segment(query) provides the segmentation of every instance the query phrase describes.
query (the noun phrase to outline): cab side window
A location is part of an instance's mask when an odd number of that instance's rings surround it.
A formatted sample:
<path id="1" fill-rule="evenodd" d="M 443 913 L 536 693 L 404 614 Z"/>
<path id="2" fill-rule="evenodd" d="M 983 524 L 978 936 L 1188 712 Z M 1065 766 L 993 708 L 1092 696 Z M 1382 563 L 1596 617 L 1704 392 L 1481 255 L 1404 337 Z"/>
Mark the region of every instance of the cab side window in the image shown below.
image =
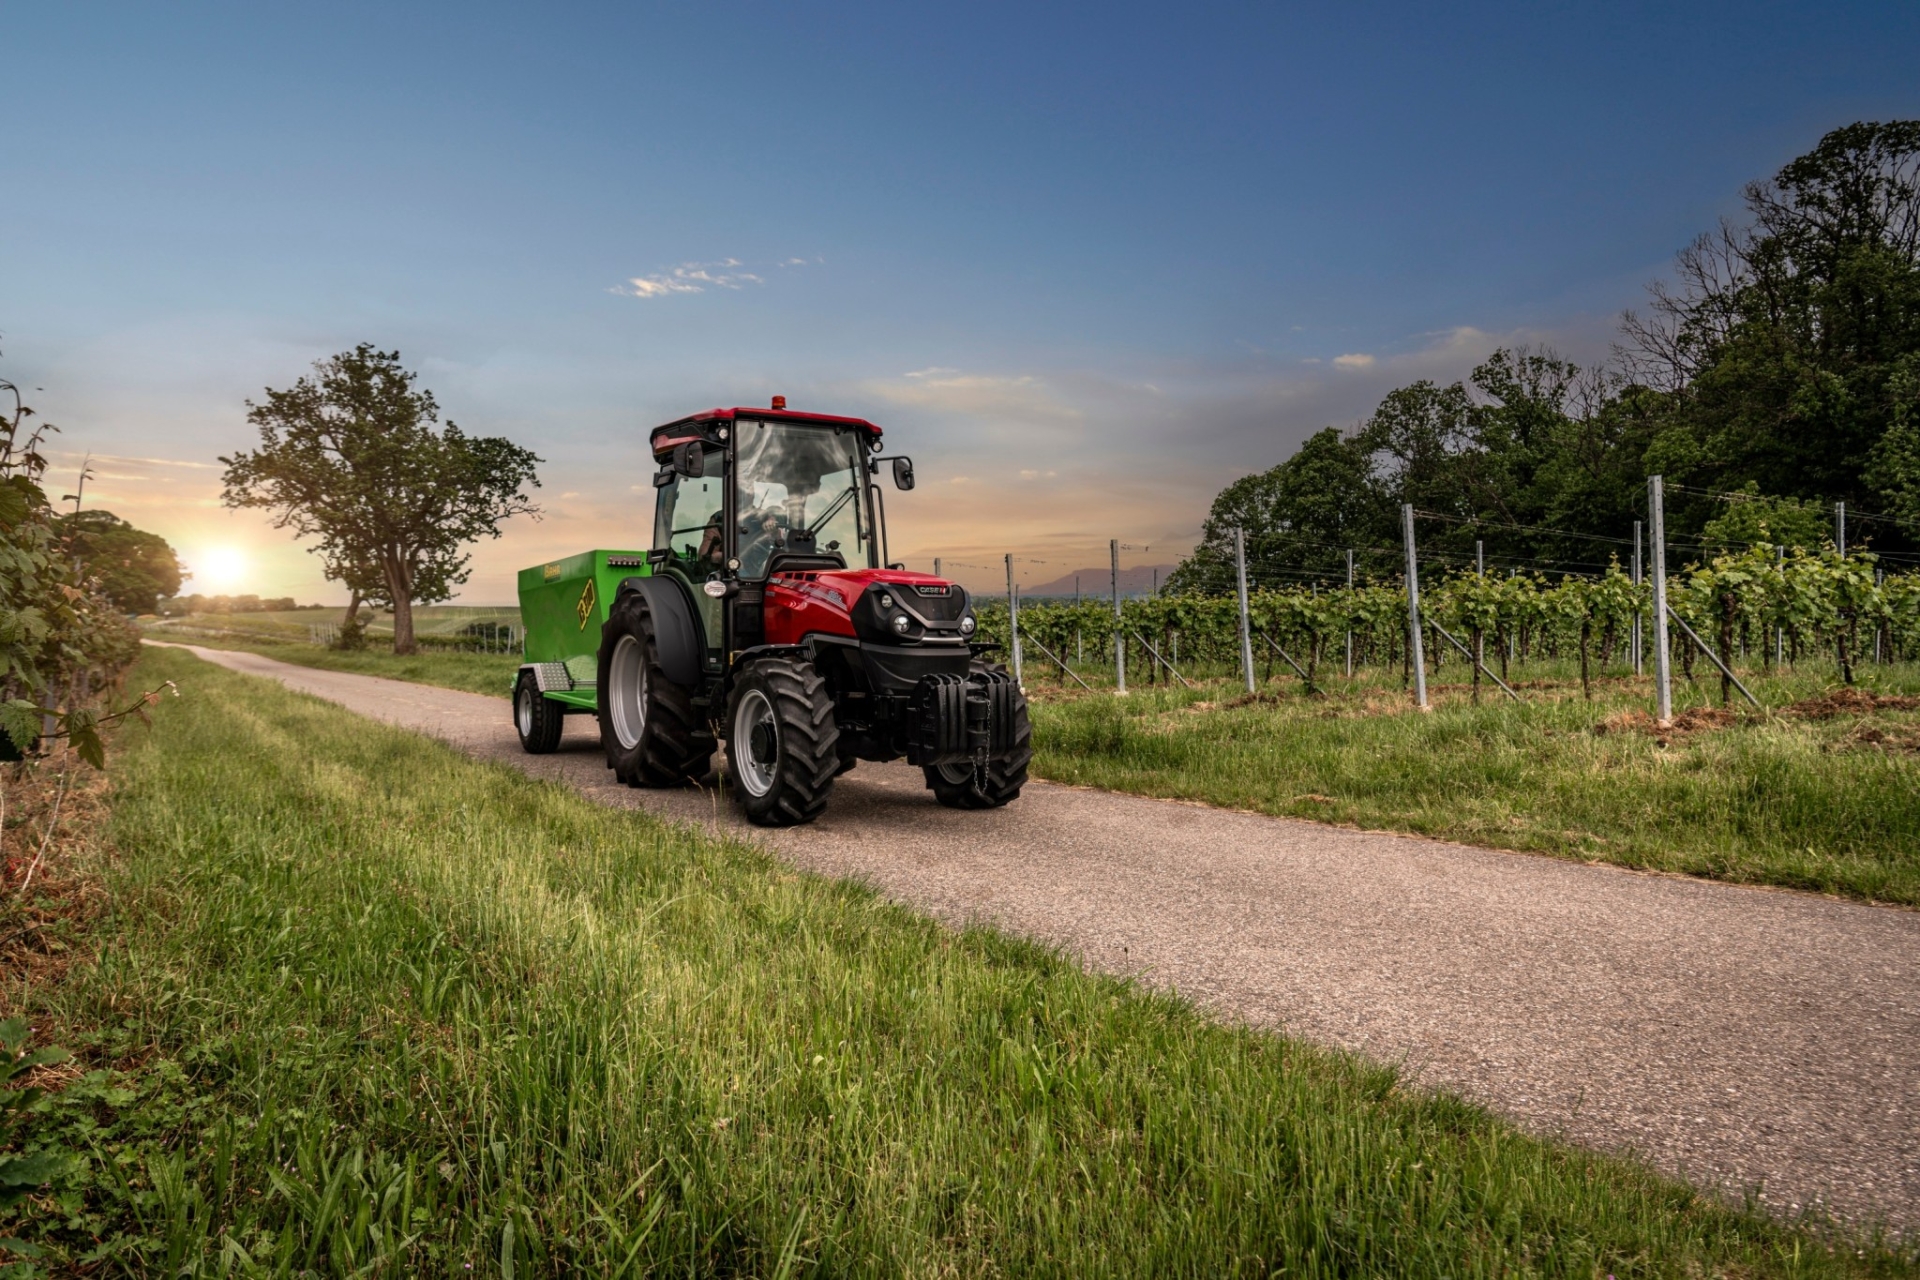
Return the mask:
<path id="1" fill-rule="evenodd" d="M 653 549 L 669 551 L 671 562 L 696 583 L 721 570 L 725 563 L 723 453 L 716 449 L 706 453 L 701 477 L 675 476 L 674 481 L 658 490 Z"/>

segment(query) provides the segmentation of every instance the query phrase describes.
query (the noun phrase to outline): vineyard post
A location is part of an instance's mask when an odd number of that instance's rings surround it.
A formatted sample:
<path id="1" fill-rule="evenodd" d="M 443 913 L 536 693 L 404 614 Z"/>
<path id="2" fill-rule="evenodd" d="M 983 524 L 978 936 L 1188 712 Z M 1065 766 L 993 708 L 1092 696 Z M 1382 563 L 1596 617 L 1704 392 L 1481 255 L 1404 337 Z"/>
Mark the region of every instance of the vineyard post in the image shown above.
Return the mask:
<path id="1" fill-rule="evenodd" d="M 1345 634 L 1346 676 L 1351 679 L 1353 672 L 1353 636 L 1350 627 Z M 1349 547 L 1346 551 L 1346 586 L 1350 592 L 1354 584 L 1354 551 Z"/>
<path id="2" fill-rule="evenodd" d="M 1009 552 L 1005 557 L 1008 592 L 1010 643 L 1013 679 L 1016 686 L 1023 688 L 1022 671 L 1022 654 L 1018 623 L 1018 605 L 1012 557 Z"/>
<path id="3" fill-rule="evenodd" d="M 1636 590 L 1635 597 L 1636 607 L 1633 615 L 1630 641 L 1632 666 L 1635 676 L 1643 675 L 1643 616 L 1637 605 L 1638 596 Z M 1634 534 L 1632 570 L 1632 581 L 1636 589 L 1643 582 L 1642 561 L 1642 544 L 1643 522 L 1636 520 L 1633 527 Z"/>
<path id="4" fill-rule="evenodd" d="M 1121 622 L 1122 615 L 1120 597 L 1118 589 L 1118 541 L 1110 539 L 1110 556 L 1112 603 L 1115 622 L 1115 654 L 1117 694 L 1126 695 L 1125 668 L 1125 637 Z"/>
<path id="5" fill-rule="evenodd" d="M 1475 651 L 1473 657 L 1477 667 L 1474 676 L 1476 701 L 1478 696 L 1479 671 L 1484 668 L 1484 636 L 1476 625 L 1475 634 Z M 1485 575 L 1484 562 L 1484 544 L 1482 540 L 1476 539 L 1476 577 L 1483 580 Z"/>
<path id="6" fill-rule="evenodd" d="M 1784 644 L 1784 629 L 1777 621 L 1774 630 L 1775 647 L 1774 662 L 1776 669 L 1780 668 L 1783 664 Z M 1784 572 L 1784 546 L 1776 546 L 1776 563 Z"/>
<path id="7" fill-rule="evenodd" d="M 1250 695 L 1256 692 L 1256 683 L 1251 638 L 1244 541 L 1244 530 L 1236 527 L 1234 531 L 1234 545 L 1236 568 L 1240 647 L 1246 691 Z"/>
<path id="8" fill-rule="evenodd" d="M 1652 571 L 1655 678 L 1656 688 L 1657 724 L 1662 730 L 1671 727 L 1672 713 L 1665 563 L 1665 539 L 1663 505 L 1663 477 L 1655 474 L 1648 479 L 1653 566 Z"/>
<path id="9" fill-rule="evenodd" d="M 1843 564 L 1846 558 L 1846 534 L 1845 501 L 1835 502 L 1835 526 L 1837 551 Z M 1845 629 L 1840 625 L 1836 630 L 1836 659 L 1848 683 L 1852 683 L 1845 648 L 1846 644 Z"/>
<path id="10" fill-rule="evenodd" d="M 1422 643 L 1413 507 L 1409 504 L 1402 504 L 1403 530 L 1406 564 L 1406 587 L 1408 599 L 1409 637 L 1408 660 L 1414 683 L 1415 706 L 1424 711 L 1429 709 L 1427 696 Z"/>
<path id="11" fill-rule="evenodd" d="M 1876 618 L 1874 634 L 1874 663 L 1879 664 L 1882 660 L 1882 633 L 1884 629 L 1880 619 Z M 1884 586 L 1884 570 L 1876 568 L 1875 573 L 1875 579 L 1876 589 Z"/>

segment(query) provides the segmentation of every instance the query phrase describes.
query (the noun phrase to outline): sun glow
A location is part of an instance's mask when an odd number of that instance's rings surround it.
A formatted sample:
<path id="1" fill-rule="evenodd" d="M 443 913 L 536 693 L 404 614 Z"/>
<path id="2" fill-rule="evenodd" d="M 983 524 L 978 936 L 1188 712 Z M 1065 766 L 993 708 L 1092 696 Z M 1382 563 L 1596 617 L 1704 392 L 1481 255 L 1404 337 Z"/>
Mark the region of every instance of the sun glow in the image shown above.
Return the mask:
<path id="1" fill-rule="evenodd" d="M 225 594 L 233 592 L 245 580 L 249 567 L 249 558 L 242 549 L 230 545 L 204 548 L 189 564 L 193 591 L 202 594 Z"/>

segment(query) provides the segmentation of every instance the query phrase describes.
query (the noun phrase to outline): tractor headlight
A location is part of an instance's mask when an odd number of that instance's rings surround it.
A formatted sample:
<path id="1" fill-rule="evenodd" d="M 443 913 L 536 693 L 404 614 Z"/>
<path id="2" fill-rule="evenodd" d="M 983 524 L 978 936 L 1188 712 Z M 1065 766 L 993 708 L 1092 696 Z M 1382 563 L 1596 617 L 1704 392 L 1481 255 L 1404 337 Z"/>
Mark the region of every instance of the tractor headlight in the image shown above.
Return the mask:
<path id="1" fill-rule="evenodd" d="M 882 609 L 890 609 L 894 607 L 895 602 L 891 595 L 883 592 L 879 597 L 879 604 Z"/>
<path id="2" fill-rule="evenodd" d="M 974 633 L 977 625 L 976 620 L 973 615 L 969 614 L 960 618 L 959 629 L 963 636 L 969 636 Z"/>
<path id="3" fill-rule="evenodd" d="M 903 636 L 907 634 L 911 626 L 909 618 L 904 614 L 896 614 L 891 621 L 891 627 L 895 633 Z"/>

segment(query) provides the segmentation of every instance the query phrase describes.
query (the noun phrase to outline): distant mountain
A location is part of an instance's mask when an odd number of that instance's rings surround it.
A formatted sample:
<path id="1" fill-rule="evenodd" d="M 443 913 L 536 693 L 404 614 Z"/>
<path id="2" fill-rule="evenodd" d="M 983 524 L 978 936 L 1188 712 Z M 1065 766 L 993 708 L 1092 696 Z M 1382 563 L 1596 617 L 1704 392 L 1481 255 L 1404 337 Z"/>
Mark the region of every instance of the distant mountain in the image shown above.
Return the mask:
<path id="1" fill-rule="evenodd" d="M 1113 584 L 1110 567 L 1103 566 L 1078 570 L 1047 582 L 1021 586 L 1022 598 L 1047 597 L 1074 597 L 1077 577 L 1081 594 L 1089 598 L 1110 598 Z M 1163 584 L 1175 566 L 1167 564 L 1126 567 L 1121 569 L 1118 576 L 1118 587 L 1123 596 L 1143 596 L 1152 593 L 1158 584 Z"/>

